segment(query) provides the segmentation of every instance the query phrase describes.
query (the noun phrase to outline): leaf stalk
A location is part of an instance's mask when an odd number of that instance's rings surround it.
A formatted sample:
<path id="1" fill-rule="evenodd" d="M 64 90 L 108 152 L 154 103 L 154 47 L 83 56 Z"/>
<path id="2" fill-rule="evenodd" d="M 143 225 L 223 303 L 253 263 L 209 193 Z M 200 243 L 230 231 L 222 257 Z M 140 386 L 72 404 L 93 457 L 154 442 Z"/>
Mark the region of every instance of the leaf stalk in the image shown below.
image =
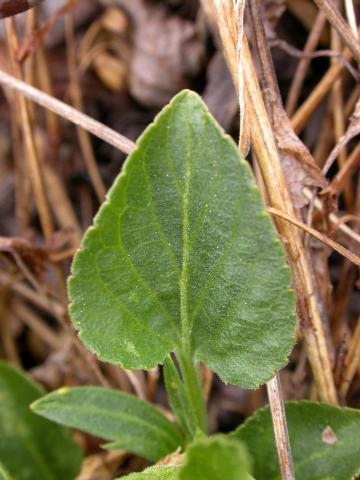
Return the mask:
<path id="1" fill-rule="evenodd" d="M 199 373 L 199 369 L 189 351 L 177 352 L 177 357 L 181 371 L 186 392 L 190 401 L 190 404 L 193 409 L 197 423 L 198 428 L 205 433 L 207 433 L 208 427 L 207 411 L 206 410 L 205 400 Z"/>

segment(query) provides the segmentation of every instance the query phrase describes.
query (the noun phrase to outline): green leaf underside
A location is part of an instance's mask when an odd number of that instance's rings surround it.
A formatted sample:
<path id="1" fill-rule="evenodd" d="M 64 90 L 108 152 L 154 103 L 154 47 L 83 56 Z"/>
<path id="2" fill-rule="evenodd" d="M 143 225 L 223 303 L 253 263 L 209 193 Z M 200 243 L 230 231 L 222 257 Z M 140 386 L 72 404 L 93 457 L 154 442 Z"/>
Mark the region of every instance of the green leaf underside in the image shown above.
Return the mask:
<path id="1" fill-rule="evenodd" d="M 184 91 L 175 97 L 140 138 L 136 149 L 130 156 L 108 194 L 108 200 L 101 208 L 83 240 L 82 249 L 76 254 L 69 283 L 70 312 L 84 343 L 102 359 L 131 369 L 150 368 L 163 362 L 169 352 L 181 350 L 206 363 L 226 382 L 254 388 L 271 378 L 275 370 L 284 365 L 294 340 L 295 313 L 293 293 L 290 289 L 290 274 L 281 245 L 264 207 L 249 166 L 241 159 L 236 145 L 218 126 L 199 97 L 192 92 Z"/>
<path id="2" fill-rule="evenodd" d="M 176 480 L 179 468 L 180 467 L 174 466 L 154 466 L 147 469 L 142 472 L 132 474 L 117 480 Z"/>
<path id="3" fill-rule="evenodd" d="M 360 411 L 348 408 L 341 408 L 323 403 L 318 403 L 306 401 L 295 402 L 289 401 L 286 405 L 286 414 L 292 451 L 296 479 L 303 480 L 350 480 L 360 473 Z M 234 432 L 235 436 L 247 445 L 248 449 L 254 460 L 254 475 L 257 480 L 280 480 L 281 476 L 279 471 L 277 455 L 274 440 L 270 410 L 267 407 L 258 411 Z M 333 437 L 336 443 L 331 444 L 324 441 L 324 429 L 331 428 L 330 441 Z"/>
<path id="4" fill-rule="evenodd" d="M 29 404 L 41 396 L 42 391 L 23 374 L 4 362 L 0 362 L 0 478 L 22 480 L 73 480 L 79 472 L 82 460 L 81 450 L 72 438 L 69 431 L 44 419 L 39 417 L 30 411 Z"/>
<path id="5" fill-rule="evenodd" d="M 175 450 L 182 445 L 182 437 L 176 428 L 165 416 L 149 403 L 139 399 L 135 396 L 107 388 L 97 387 L 75 387 L 69 388 L 65 387 L 44 397 L 33 404 L 32 409 L 38 414 L 63 425 L 81 430 L 105 439 L 112 442 L 104 446 L 107 448 L 127 450 L 144 457 L 151 461 L 156 461 Z"/>
<path id="6" fill-rule="evenodd" d="M 178 473 L 178 480 L 248 480 L 252 478 L 248 473 L 251 466 L 247 452 L 243 445 L 237 441 L 223 435 L 215 435 L 215 436 L 204 438 L 197 441 L 187 449 L 184 463 Z"/>

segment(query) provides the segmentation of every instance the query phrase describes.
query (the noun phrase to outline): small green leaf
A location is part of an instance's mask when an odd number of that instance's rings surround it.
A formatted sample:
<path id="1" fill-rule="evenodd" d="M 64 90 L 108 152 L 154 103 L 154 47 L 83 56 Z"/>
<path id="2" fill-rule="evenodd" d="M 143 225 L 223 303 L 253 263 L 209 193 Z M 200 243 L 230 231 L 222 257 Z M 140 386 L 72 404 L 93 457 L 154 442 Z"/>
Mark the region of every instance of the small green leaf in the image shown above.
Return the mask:
<path id="1" fill-rule="evenodd" d="M 145 470 L 144 472 L 132 474 L 125 477 L 128 480 L 232 480 L 251 480 L 252 478 L 249 472 L 251 468 L 250 460 L 245 447 L 239 441 L 224 435 L 217 435 L 209 437 L 201 435 L 188 448 L 185 455 L 183 464 L 179 466 L 155 466 Z"/>
<path id="2" fill-rule="evenodd" d="M 286 402 L 286 414 L 289 432 L 296 478 L 300 480 L 350 480 L 360 473 L 360 411 L 348 408 L 341 408 L 331 405 L 306 401 L 294 402 Z M 254 474 L 257 480 L 281 480 L 280 475 L 269 408 L 267 407 L 258 411 L 232 434 L 247 445 L 248 449 L 254 460 Z"/>
<path id="3" fill-rule="evenodd" d="M 182 429 L 191 439 L 195 436 L 197 428 L 197 422 L 190 404 L 188 395 L 186 393 L 185 386 L 181 378 L 178 370 L 170 356 L 169 355 L 164 364 L 164 379 L 170 405 L 177 418 Z"/>
<path id="4" fill-rule="evenodd" d="M 286 362 L 294 341 L 295 315 L 294 295 L 290 288 L 290 271 L 286 264 L 284 251 L 264 206 L 249 165 L 241 158 L 236 144 L 217 125 L 198 95 L 186 90 L 176 96 L 139 139 L 136 150 L 130 155 L 90 228 L 83 239 L 81 250 L 76 254 L 69 283 L 70 313 L 84 343 L 103 360 L 119 364 L 131 369 L 150 368 L 163 361 L 170 352 L 182 353 L 185 359 L 194 358 L 207 364 L 225 381 L 252 388 L 270 379 Z"/>
<path id="5" fill-rule="evenodd" d="M 161 413 L 149 403 L 139 399 L 133 395 L 107 388 L 97 387 L 77 387 L 69 388 L 65 387 L 42 398 L 33 404 L 32 408 L 34 412 L 63 425 L 78 429 L 111 441 L 106 448 L 127 450 L 144 457 L 151 461 L 156 461 L 175 450 L 182 445 L 183 439 L 174 425 Z"/>
<path id="6" fill-rule="evenodd" d="M 179 469 L 179 467 L 175 466 L 154 466 L 147 469 L 142 472 L 132 474 L 117 480 L 176 480 Z"/>
<path id="7" fill-rule="evenodd" d="M 249 474 L 251 467 L 250 461 L 246 449 L 241 443 L 236 440 L 224 435 L 216 435 L 214 436 L 200 439 L 190 446 L 186 452 L 185 461 L 180 470 L 178 476 L 178 480 L 248 480 L 251 478 Z"/>
<path id="8" fill-rule="evenodd" d="M 82 458 L 81 452 L 79 447 L 72 438 L 69 431 L 35 415 L 30 411 L 29 404 L 42 395 L 42 391 L 22 373 L 4 362 L 0 362 L 0 478 L 8 480 L 12 478 L 18 480 L 74 480 L 80 469 Z"/>

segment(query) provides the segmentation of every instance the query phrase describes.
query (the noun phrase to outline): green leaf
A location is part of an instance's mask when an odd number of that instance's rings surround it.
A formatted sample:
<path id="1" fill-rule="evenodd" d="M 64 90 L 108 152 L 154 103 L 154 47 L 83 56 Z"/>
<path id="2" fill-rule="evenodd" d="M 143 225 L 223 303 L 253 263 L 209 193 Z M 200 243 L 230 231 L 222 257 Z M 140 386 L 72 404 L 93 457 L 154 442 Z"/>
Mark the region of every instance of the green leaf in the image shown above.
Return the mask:
<path id="1" fill-rule="evenodd" d="M 0 480 L 15 480 L 10 475 L 3 465 L 0 462 Z"/>
<path id="2" fill-rule="evenodd" d="M 63 425 L 78 429 L 111 441 L 106 448 L 127 450 L 144 457 L 151 461 L 156 461 L 177 449 L 183 442 L 181 435 L 173 424 L 151 404 L 139 399 L 133 395 L 107 388 L 97 387 L 75 387 L 71 388 L 65 387 L 44 397 L 33 404 L 32 409 L 36 413 Z"/>
<path id="3" fill-rule="evenodd" d="M 189 397 L 186 393 L 186 388 L 181 378 L 178 370 L 170 356 L 165 360 L 163 372 L 165 384 L 169 399 L 170 405 L 183 431 L 191 438 L 195 436 L 197 428 L 197 423 L 191 405 L 189 401 Z"/>
<path id="4" fill-rule="evenodd" d="M 217 435 L 210 437 L 201 436 L 192 444 L 188 448 L 185 455 L 183 464 L 179 466 L 157 466 L 147 469 L 143 472 L 133 474 L 126 476 L 126 480 L 231 480 L 251 480 L 252 478 L 249 473 L 251 466 L 249 458 L 246 449 L 239 441 L 224 435 Z"/>
<path id="5" fill-rule="evenodd" d="M 360 411 L 348 408 L 341 408 L 331 405 L 306 401 L 294 402 L 286 402 L 286 414 L 289 432 L 296 478 L 300 480 L 350 480 L 360 473 Z M 257 480 L 281 480 L 280 475 L 269 408 L 267 407 L 258 411 L 234 432 L 234 436 L 246 444 L 254 460 L 254 475 Z"/>
<path id="6" fill-rule="evenodd" d="M 80 469 L 82 458 L 81 452 L 79 447 L 72 438 L 69 431 L 35 415 L 30 411 L 29 404 L 42 395 L 42 391 L 22 373 L 4 362 L 0 362 L 0 476 L 7 480 L 11 478 L 18 480 L 74 480 Z"/>
<path id="7" fill-rule="evenodd" d="M 131 474 L 118 480 L 161 480 L 176 480 L 179 469 L 179 467 L 175 466 L 154 466 L 147 469 L 142 472 L 136 473 Z"/>
<path id="8" fill-rule="evenodd" d="M 267 214 L 250 168 L 240 157 L 237 146 L 217 125 L 198 95 L 186 90 L 176 96 L 139 139 L 136 150 L 129 157 L 85 237 L 73 263 L 69 289 L 71 301 L 70 312 L 83 342 L 104 361 L 120 364 L 131 369 L 150 368 L 163 361 L 171 351 L 206 362 L 224 381 L 252 388 L 270 379 L 275 371 L 285 364 L 294 341 L 295 307 L 294 295 L 290 288 L 290 272 L 286 264 L 284 251 Z"/>
<path id="9" fill-rule="evenodd" d="M 178 474 L 178 480 L 248 480 L 251 478 L 249 474 L 251 467 L 250 461 L 245 447 L 238 441 L 224 435 L 216 435 L 211 437 L 203 438 L 197 441 L 189 447 L 186 453 L 185 461 Z"/>

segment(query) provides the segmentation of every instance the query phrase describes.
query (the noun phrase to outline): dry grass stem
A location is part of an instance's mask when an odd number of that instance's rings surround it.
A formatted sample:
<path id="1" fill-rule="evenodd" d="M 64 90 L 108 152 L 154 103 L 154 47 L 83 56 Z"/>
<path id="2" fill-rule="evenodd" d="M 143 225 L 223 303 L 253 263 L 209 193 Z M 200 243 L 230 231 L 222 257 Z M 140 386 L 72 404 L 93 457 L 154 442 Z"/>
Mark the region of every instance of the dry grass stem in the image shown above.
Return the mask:
<path id="1" fill-rule="evenodd" d="M 9 74 L 0 70 L 0 84 L 20 93 L 30 100 L 62 117 L 76 125 L 80 126 L 102 140 L 123 152 L 129 154 L 135 147 L 135 143 L 117 132 L 63 102 L 47 94 L 36 88 L 31 86 Z"/>
<path id="2" fill-rule="evenodd" d="M 292 116 L 296 108 L 301 91 L 305 78 L 308 69 L 311 61 L 311 58 L 304 56 L 299 62 L 288 93 L 286 105 L 286 111 L 289 116 Z M 305 54 L 313 53 L 318 43 L 326 22 L 326 16 L 321 10 L 319 12 L 308 37 L 304 50 Z"/>
<path id="3" fill-rule="evenodd" d="M 277 373 L 274 378 L 267 383 L 267 390 L 272 417 L 274 432 L 282 479 L 283 480 L 295 480 L 295 476 L 290 447 L 289 437 L 286 420 L 284 404 L 282 394 L 279 374 Z"/>
<path id="4" fill-rule="evenodd" d="M 242 58 L 242 50 L 244 31 L 244 24 L 245 0 L 235 0 L 234 11 L 234 15 L 231 16 L 234 19 L 236 28 L 236 47 L 238 74 L 238 94 L 240 114 L 239 137 L 239 150 L 245 155 L 247 154 L 249 147 L 249 127 L 246 121 L 247 114 L 246 113 L 246 105 L 244 91 L 244 76 Z"/>
<path id="5" fill-rule="evenodd" d="M 310 361 L 321 398 L 329 402 L 337 403 L 337 398 L 327 344 L 323 328 L 319 306 L 315 297 L 311 270 L 308 257 L 298 232 L 295 232 L 288 222 L 279 221 L 277 224 L 280 232 L 287 240 L 286 246 L 289 253 L 293 268 L 300 307 L 299 311 L 303 318 L 309 320 L 309 326 L 303 331 Z M 252 143 L 258 159 L 270 200 L 274 208 L 282 211 L 292 217 L 296 217 L 286 185 L 273 136 L 250 55 L 250 51 L 247 47 L 244 51 L 246 56 L 246 72 L 245 76 L 252 129 Z"/>
<path id="6" fill-rule="evenodd" d="M 318 6 L 319 10 L 322 10 L 326 15 L 328 19 L 331 24 L 336 30 L 346 45 L 352 53 L 357 62 L 360 64 L 360 44 L 352 31 L 344 19 L 339 12 L 333 0 L 314 0 Z"/>
<path id="7" fill-rule="evenodd" d="M 287 249 L 293 266 L 295 285 L 298 293 L 299 311 L 306 326 L 303 331 L 309 359 L 321 398 L 331 403 L 337 403 L 337 396 L 333 376 L 328 346 L 323 327 L 319 304 L 314 293 L 313 277 L 309 260 L 297 228 L 285 220 L 279 218 L 277 223 L 279 231 L 286 240 L 285 245 Z M 293 218 L 296 217 L 287 188 L 272 130 L 262 96 L 246 39 L 244 39 L 243 54 L 245 93 L 248 110 L 248 120 L 250 125 L 252 146 L 257 157 L 270 201 L 273 207 Z M 224 15 L 222 17 L 218 8 L 218 24 L 224 44 L 224 48 L 234 80 L 237 81 L 236 58 L 236 43 L 234 43 L 234 34 L 227 30 L 227 23 L 224 19 L 230 10 L 230 4 L 224 0 L 222 4 Z"/>
<path id="8" fill-rule="evenodd" d="M 349 26 L 352 32 L 357 39 L 359 38 L 358 30 L 357 25 L 355 9 L 353 0 L 345 0 L 345 4 L 346 14 Z"/>
<path id="9" fill-rule="evenodd" d="M 43 170 L 44 180 L 49 201 L 51 205 L 52 211 L 58 225 L 65 231 L 69 231 L 71 234 L 71 243 L 74 247 L 78 248 L 80 244 L 82 236 L 82 230 L 79 224 L 71 202 L 68 196 L 63 182 L 52 166 L 48 164 L 43 164 Z"/>
<path id="10" fill-rule="evenodd" d="M 328 221 L 330 221 L 333 225 L 337 225 L 340 230 L 347 236 L 352 240 L 360 244 L 360 236 L 352 229 L 346 225 L 341 222 L 341 217 L 338 217 L 335 213 L 330 213 L 327 217 Z M 311 203 L 312 201 L 314 206 L 320 213 L 325 213 L 325 209 L 323 204 L 320 199 L 316 197 L 314 199 L 314 195 L 309 189 L 305 188 L 303 191 L 304 194 Z"/>
<path id="11" fill-rule="evenodd" d="M 360 317 L 359 317 L 356 325 L 354 333 L 351 339 L 350 345 L 345 359 L 344 366 L 344 371 L 342 377 L 342 381 L 340 385 L 340 394 L 344 399 L 348 393 L 349 387 L 356 372 L 359 367 L 360 361 Z"/>
<path id="12" fill-rule="evenodd" d="M 75 108 L 79 111 L 83 111 L 83 105 L 78 68 L 78 63 L 75 44 L 73 18 L 73 14 L 69 13 L 65 15 L 66 29 L 66 35 L 68 66 L 70 82 L 70 94 Z M 106 190 L 99 171 L 88 132 L 81 127 L 77 125 L 77 133 L 84 160 L 92 183 L 100 203 L 105 199 Z"/>
<path id="13" fill-rule="evenodd" d="M 226 45 L 232 45 L 231 50 L 235 47 L 235 54 L 230 56 L 227 48 L 223 50 L 230 66 L 238 96 L 240 113 L 239 144 L 239 148 L 243 155 L 246 155 L 249 149 L 249 126 L 247 120 L 247 109 L 244 92 L 244 76 L 242 55 L 242 51 L 244 32 L 244 24 L 245 0 L 237 0 L 232 4 L 227 4 L 220 0 L 214 0 L 214 3 L 207 1 L 202 2 L 205 10 L 211 17 L 213 22 L 220 21 L 223 27 L 219 29 L 223 44 Z"/>
<path id="14" fill-rule="evenodd" d="M 360 267 L 360 257 L 359 257 L 325 235 L 313 228 L 282 212 L 275 209 L 271 207 L 267 207 L 267 211 L 273 215 L 277 216 L 286 220 L 290 222 L 321 241 L 356 265 Z"/>
<path id="15" fill-rule="evenodd" d="M 349 127 L 344 135 L 340 137 L 337 143 L 331 152 L 325 163 L 322 169 L 325 175 L 331 167 L 333 163 L 343 150 L 347 143 L 360 133 L 360 98 L 355 107 L 353 114 L 350 119 L 349 123 Z"/>
<path id="16" fill-rule="evenodd" d="M 18 301 L 14 306 L 14 313 L 30 328 L 46 343 L 55 351 L 59 351 L 63 346 L 63 339 L 59 333 L 50 328 L 39 316 L 35 314 L 33 310 L 28 307 L 24 302 Z"/>
<path id="17" fill-rule="evenodd" d="M 339 194 L 349 182 L 345 181 L 351 179 L 352 174 L 359 168 L 360 164 L 360 143 L 358 143 L 352 152 L 349 156 L 347 161 L 341 168 L 332 180 L 329 189 L 336 189 Z"/>
<path id="18" fill-rule="evenodd" d="M 331 90 L 334 128 L 335 141 L 338 142 L 344 136 L 345 132 L 344 100 L 343 97 L 343 82 L 340 76 L 334 83 Z M 331 30 L 331 46 L 334 51 L 341 51 L 341 41 L 339 35 L 333 27 Z M 344 193 L 345 201 L 348 208 L 350 209 L 353 202 L 352 188 L 351 184 L 348 180 Z M 338 158 L 338 163 L 340 168 L 347 163 L 347 152 L 344 147 L 339 153 Z M 337 60 L 333 58 L 331 60 L 332 64 L 336 64 Z"/>
<path id="19" fill-rule="evenodd" d="M 318 84 L 307 98 L 295 113 L 291 119 L 292 126 L 295 132 L 297 133 L 301 132 L 304 127 L 311 116 L 331 89 L 334 83 L 344 71 L 345 68 L 343 63 L 339 62 L 331 66 Z M 346 48 L 342 53 L 342 54 L 346 61 L 350 61 L 352 57 L 350 50 Z"/>
<path id="20" fill-rule="evenodd" d="M 52 220 L 46 196 L 36 147 L 31 124 L 31 120 L 29 111 L 29 107 L 23 95 L 18 95 L 18 99 L 20 114 L 20 122 L 23 134 L 26 154 L 27 166 L 29 174 L 43 232 L 46 239 L 49 240 L 53 232 L 53 227 Z M 16 60 L 16 54 L 18 49 L 18 45 L 16 32 L 13 19 L 11 18 L 6 20 L 6 28 L 10 55 L 12 59 L 13 68 L 17 77 L 21 79 L 22 71 Z"/>

